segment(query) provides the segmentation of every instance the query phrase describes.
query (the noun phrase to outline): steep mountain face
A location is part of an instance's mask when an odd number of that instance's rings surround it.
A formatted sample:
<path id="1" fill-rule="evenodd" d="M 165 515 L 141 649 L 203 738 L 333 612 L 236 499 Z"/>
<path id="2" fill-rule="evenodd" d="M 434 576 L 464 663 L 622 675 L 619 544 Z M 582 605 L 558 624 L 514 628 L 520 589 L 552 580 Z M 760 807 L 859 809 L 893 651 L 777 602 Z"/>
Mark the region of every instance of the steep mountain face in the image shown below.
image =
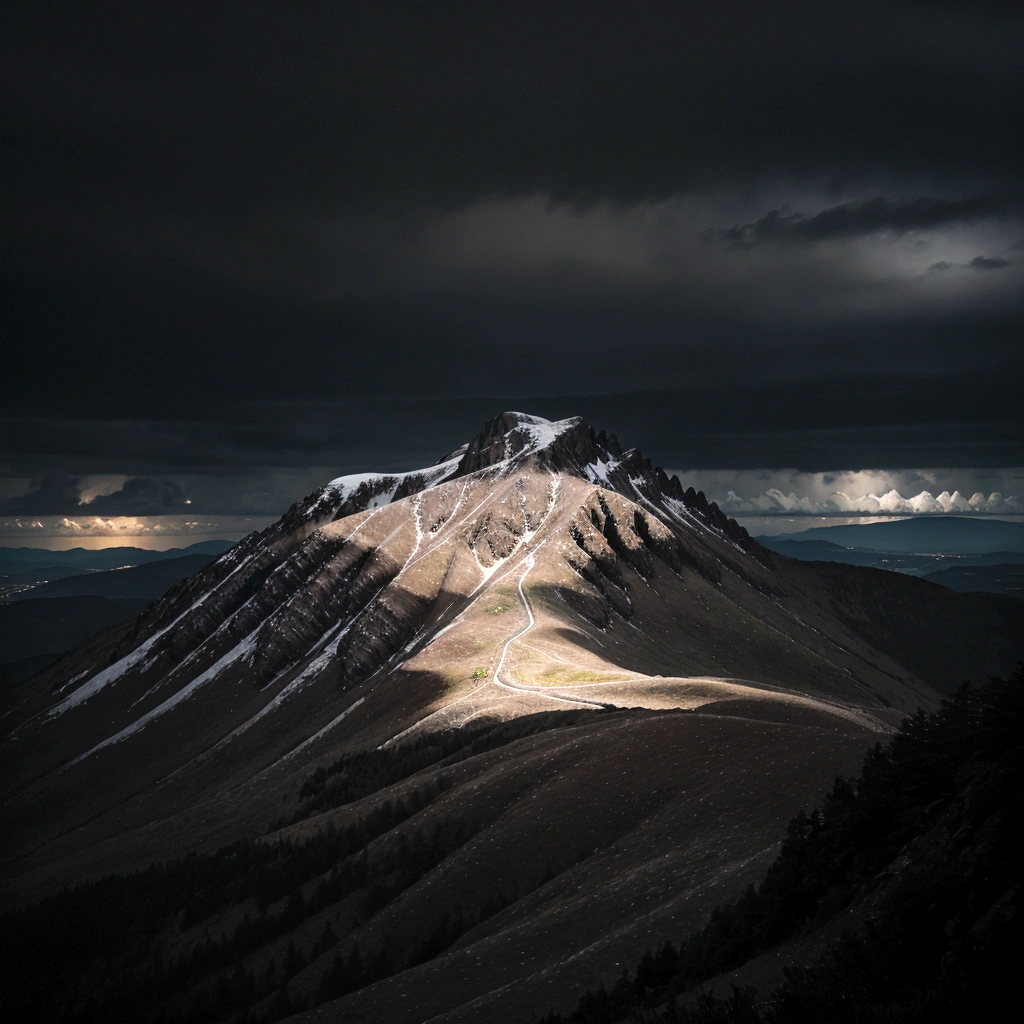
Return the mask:
<path id="1" fill-rule="evenodd" d="M 4 811 L 13 844 L 4 864 L 10 903 L 95 872 L 115 870 L 265 832 L 313 771 L 344 753 L 401 747 L 453 728 L 559 710 L 580 712 L 578 743 L 604 738 L 586 757 L 551 751 L 513 783 L 503 769 L 466 783 L 462 803 L 487 793 L 512 816 L 529 777 L 590 792 L 588 777 L 625 763 L 606 780 L 608 796 L 645 807 L 643 761 L 662 762 L 679 728 L 699 746 L 713 733 L 716 755 L 728 751 L 732 783 L 756 770 L 772 785 L 763 745 L 746 751 L 749 722 L 766 722 L 797 768 L 783 790 L 793 800 L 813 799 L 818 785 L 856 760 L 864 743 L 966 676 L 1007 671 L 1020 655 L 1024 604 L 995 595 L 957 594 L 923 581 L 860 567 L 797 562 L 764 549 L 704 498 L 577 418 L 556 422 L 506 412 L 437 465 L 406 474 L 341 477 L 297 505 L 269 530 L 250 536 L 153 605 L 130 629 L 101 636 L 36 678 L 26 698 L 5 715 Z M 589 956 L 598 978 L 639 924 L 628 857 L 601 868 L 602 885 L 619 886 L 612 911 L 578 919 L 618 937 Z M 747 827 L 752 844 L 721 877 L 741 885 L 771 850 L 771 828 L 797 808 L 774 808 L 766 818 L 760 783 L 727 831 Z M 643 816 L 598 841 L 646 856 Z M 445 991 L 451 1007 L 472 996 L 472 983 L 439 988 L 436 970 L 420 970 L 405 981 Z M 496 843 L 528 845 L 547 828 L 526 817 L 517 831 L 495 831 Z M 584 805 L 567 810 L 564 797 L 532 805 L 568 822 Z M 580 945 L 580 930 L 563 923 L 556 961 Z M 634 724 L 614 729 L 616 709 L 648 709 Z M 391 921 L 399 931 L 430 906 L 411 897 L 408 922 Z M 669 759 L 664 776 L 676 778 L 683 762 Z M 675 708 L 699 712 L 684 727 Z M 675 817 L 657 826 L 668 843 Z M 548 756 L 559 761 L 561 775 L 550 776 Z M 684 799 L 672 814 L 695 813 Z"/>

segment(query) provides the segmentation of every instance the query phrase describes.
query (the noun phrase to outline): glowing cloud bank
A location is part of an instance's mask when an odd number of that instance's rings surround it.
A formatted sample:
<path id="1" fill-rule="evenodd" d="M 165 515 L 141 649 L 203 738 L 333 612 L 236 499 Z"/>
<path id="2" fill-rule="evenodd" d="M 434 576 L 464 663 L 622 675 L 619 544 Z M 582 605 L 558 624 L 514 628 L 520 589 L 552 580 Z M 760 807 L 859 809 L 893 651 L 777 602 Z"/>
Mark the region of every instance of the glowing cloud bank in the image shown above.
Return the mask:
<path id="1" fill-rule="evenodd" d="M 111 538 L 116 543 L 123 543 L 132 538 L 187 538 L 193 535 L 197 540 L 214 537 L 236 539 L 255 529 L 261 529 L 273 522 L 275 517 L 231 516 L 218 516 L 214 518 L 200 518 L 177 515 L 160 516 L 115 516 L 109 517 L 25 516 L 0 519 L 0 540 L 30 541 L 36 538 L 77 539 L 86 542 L 92 539 Z"/>
<path id="2" fill-rule="evenodd" d="M 852 497 L 840 491 L 833 492 L 827 500 L 819 501 L 792 493 L 786 494 L 777 488 L 770 488 L 754 498 L 742 498 L 731 489 L 720 504 L 724 511 L 732 513 L 771 514 L 775 513 L 825 515 L 871 514 L 916 515 L 939 514 L 1024 514 L 1024 504 L 1015 496 L 1004 497 L 1000 492 L 993 492 L 987 496 L 980 491 L 967 498 L 958 491 L 943 491 L 935 496 L 926 489 L 911 497 L 905 497 L 894 489 L 880 495 L 871 493 L 858 497 Z"/>

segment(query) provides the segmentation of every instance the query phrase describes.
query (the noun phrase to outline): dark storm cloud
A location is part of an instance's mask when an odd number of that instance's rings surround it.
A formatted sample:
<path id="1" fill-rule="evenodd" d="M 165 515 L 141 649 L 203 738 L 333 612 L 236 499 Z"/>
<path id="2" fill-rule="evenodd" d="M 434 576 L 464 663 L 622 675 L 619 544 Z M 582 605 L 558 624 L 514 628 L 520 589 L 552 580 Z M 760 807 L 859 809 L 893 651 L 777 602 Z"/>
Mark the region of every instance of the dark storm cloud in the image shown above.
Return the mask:
<path id="1" fill-rule="evenodd" d="M 819 472 L 850 465 L 1017 465 L 1024 461 L 1024 430 L 1019 411 L 1018 376 L 980 367 L 968 372 L 953 364 L 946 371 L 898 375 L 837 370 L 828 376 L 798 379 L 781 372 L 772 379 L 705 382 L 687 388 L 567 395 L 477 394 L 451 398 L 371 398 L 338 402 L 250 402 L 221 407 L 219 420 L 121 421 L 16 418 L 1 422 L 8 459 L 0 475 L 23 476 L 38 466 L 51 468 L 72 463 L 88 474 L 132 473 L 189 480 L 187 492 L 197 513 L 272 513 L 336 475 L 369 470 L 401 470 L 426 465 L 472 437 L 486 419 L 511 408 L 554 418 L 582 414 L 595 429 L 611 431 L 664 465 L 713 467 L 790 466 Z M 318 468 L 288 475 L 289 468 L 301 466 Z M 1014 336 L 1007 332 L 1005 345 L 1014 345 Z"/>
<path id="2" fill-rule="evenodd" d="M 8 498 L 0 504 L 0 515 L 23 515 L 34 516 L 80 514 L 106 516 L 128 516 L 165 514 L 186 511 L 185 495 L 180 485 L 172 481 L 147 478 L 131 478 L 125 481 L 121 489 L 108 494 L 98 495 L 85 503 L 82 498 L 82 479 L 57 472 L 48 472 L 36 480 L 25 494 Z"/>
<path id="3" fill-rule="evenodd" d="M 1021 263 L 1005 258 L 1018 238 L 1024 155 L 1024 14 L 1018 4 L 710 4 L 707 5 L 247 5 L 243 8 L 20 6 L 0 32 L 4 115 L 3 374 L 8 420 L 0 463 L 22 478 L 47 470 L 151 477 L 292 467 L 395 468 L 438 455 L 508 404 L 560 415 L 580 411 L 670 462 L 703 444 L 711 459 L 777 458 L 802 430 L 818 440 L 797 446 L 806 462 L 829 463 L 829 451 L 891 452 L 904 426 L 917 431 L 919 451 L 953 448 L 991 461 L 1014 444 L 1001 388 L 1020 379 Z M 695 237 L 707 225 L 739 225 L 741 238 L 840 242 L 922 231 L 921 254 L 890 247 L 824 263 L 824 246 L 702 246 Z M 654 427 L 644 399 L 608 403 L 593 397 L 622 391 L 667 393 Z M 887 412 L 850 381 L 870 379 L 891 401 Z M 929 264 L 965 265 L 1001 273 L 927 274 Z M 740 428 L 718 418 L 721 405 L 752 412 Z M 939 235 L 960 232 L 946 250 Z"/>
<path id="4" fill-rule="evenodd" d="M 1012 207 L 1005 197 L 982 196 L 959 200 L 946 200 L 926 196 L 907 201 L 896 201 L 880 197 L 856 203 L 845 203 L 824 210 L 812 216 L 791 212 L 786 208 L 772 210 L 755 222 L 722 229 L 710 228 L 700 233 L 701 240 L 721 242 L 734 247 L 748 247 L 768 243 L 807 243 L 850 238 L 882 232 L 904 233 L 910 231 L 924 231 L 952 224 L 966 223 L 1008 212 Z"/>
<path id="5" fill-rule="evenodd" d="M 646 199 L 737 173 L 746 178 L 769 167 L 897 167 L 1016 174 L 1020 143 L 1001 131 L 1019 117 L 1019 11 L 986 9 L 984 5 L 878 4 L 650 4 L 639 11 L 619 4 L 521 5 L 503 11 L 482 5 L 254 6 L 198 12 L 148 5 L 90 11 L 25 8 L 8 19 L 6 57 L 19 85 L 6 106 L 15 117 L 21 168 L 30 161 L 43 175 L 39 188 L 67 181 L 52 157 L 72 158 L 84 189 L 150 202 L 157 196 L 207 204 L 229 194 L 237 207 L 283 199 L 414 197 L 457 202 L 497 192 L 544 192 L 569 198 Z"/>
<path id="6" fill-rule="evenodd" d="M 967 265 L 969 269 L 987 271 L 1003 269 L 1012 265 L 1012 261 L 1001 258 L 992 258 L 981 256 L 977 256 L 970 261 Z"/>
<path id="7" fill-rule="evenodd" d="M 23 495 L 11 497 L 0 503 L 0 515 L 45 515 L 64 514 L 77 507 L 80 499 L 81 479 L 59 472 L 48 472 L 32 482 L 29 491 Z"/>
<path id="8" fill-rule="evenodd" d="M 185 511 L 186 496 L 181 486 L 172 481 L 147 478 L 129 478 L 120 490 L 104 495 L 98 495 L 77 509 L 91 514 L 107 516 L 126 515 L 149 515 Z"/>
<path id="9" fill-rule="evenodd" d="M 930 265 L 928 270 L 940 272 L 957 269 L 964 269 L 982 271 L 991 271 L 1004 269 L 1013 265 L 1013 261 L 997 257 L 976 256 L 967 263 L 954 263 L 946 261 L 939 261 Z"/>

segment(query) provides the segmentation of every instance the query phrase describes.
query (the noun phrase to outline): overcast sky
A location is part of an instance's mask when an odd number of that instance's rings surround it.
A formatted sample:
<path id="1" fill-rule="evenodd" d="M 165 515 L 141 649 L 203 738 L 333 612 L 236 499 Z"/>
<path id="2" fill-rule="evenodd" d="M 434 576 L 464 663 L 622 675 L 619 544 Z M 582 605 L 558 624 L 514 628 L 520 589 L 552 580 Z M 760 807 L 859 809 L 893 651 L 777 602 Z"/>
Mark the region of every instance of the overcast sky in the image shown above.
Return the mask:
<path id="1" fill-rule="evenodd" d="M 1024 466 L 1024 7 L 1019 3 L 760 4 L 489 5 L 293 4 L 186 14 L 179 5 L 24 5 L 0 25 L 3 72 L 3 397 L 0 516 L 68 515 L 93 497 L 95 515 L 197 514 L 272 515 L 334 474 L 428 463 L 469 437 L 485 418 L 510 407 L 555 417 L 578 412 L 671 469 L 818 487 L 806 474 L 948 470 L 941 486 L 1001 490 Z"/>

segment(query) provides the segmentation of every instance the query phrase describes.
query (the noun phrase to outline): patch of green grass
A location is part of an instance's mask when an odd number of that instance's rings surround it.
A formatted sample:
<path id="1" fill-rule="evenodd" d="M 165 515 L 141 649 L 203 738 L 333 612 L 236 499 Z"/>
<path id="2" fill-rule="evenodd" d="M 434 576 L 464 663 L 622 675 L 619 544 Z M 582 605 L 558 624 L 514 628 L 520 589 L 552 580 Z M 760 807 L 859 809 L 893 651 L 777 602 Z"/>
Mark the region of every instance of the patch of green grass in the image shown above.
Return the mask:
<path id="1" fill-rule="evenodd" d="M 537 676 L 538 680 L 549 685 L 557 685 L 561 683 L 582 682 L 595 682 L 616 681 L 622 678 L 620 674 L 605 672 L 598 670 L 558 668 L 548 670 Z"/>

